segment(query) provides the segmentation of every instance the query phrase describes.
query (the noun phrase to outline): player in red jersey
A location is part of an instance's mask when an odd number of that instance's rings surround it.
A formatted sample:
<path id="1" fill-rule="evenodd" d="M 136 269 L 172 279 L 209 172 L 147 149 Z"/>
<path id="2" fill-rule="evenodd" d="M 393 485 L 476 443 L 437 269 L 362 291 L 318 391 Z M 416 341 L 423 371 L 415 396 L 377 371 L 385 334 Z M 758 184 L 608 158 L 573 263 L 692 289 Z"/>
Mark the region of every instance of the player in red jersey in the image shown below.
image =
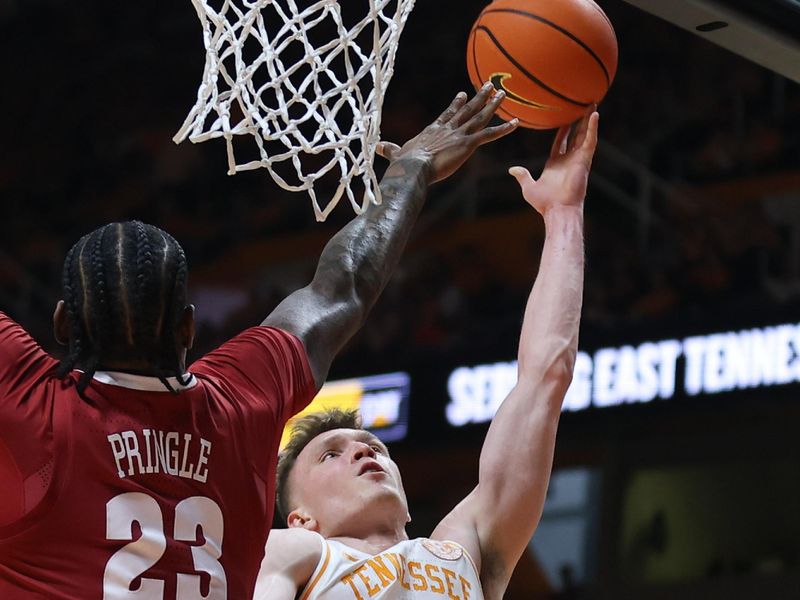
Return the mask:
<path id="1" fill-rule="evenodd" d="M 334 355 L 360 326 L 394 268 L 425 199 L 428 184 L 449 176 L 482 144 L 508 134 L 516 123 L 486 127 L 503 96 L 486 87 L 469 102 L 461 93 L 437 120 L 402 148 L 385 143 L 380 150 L 391 162 L 381 183 L 383 204 L 371 207 L 336 234 L 324 248 L 312 283 L 286 298 L 259 327 L 250 328 L 185 369 L 186 354 L 194 338 L 193 307 L 187 303 L 187 265 L 182 249 L 174 239 L 160 229 L 137 222 L 113 223 L 86 235 L 69 252 L 63 269 L 63 298 L 53 314 L 56 338 L 70 347 L 61 364 L 46 354 L 21 327 L 0 311 L 0 597 L 4 600 L 65 599 L 250 599 L 273 513 L 277 445 L 286 420 L 309 402 L 324 380 Z"/>

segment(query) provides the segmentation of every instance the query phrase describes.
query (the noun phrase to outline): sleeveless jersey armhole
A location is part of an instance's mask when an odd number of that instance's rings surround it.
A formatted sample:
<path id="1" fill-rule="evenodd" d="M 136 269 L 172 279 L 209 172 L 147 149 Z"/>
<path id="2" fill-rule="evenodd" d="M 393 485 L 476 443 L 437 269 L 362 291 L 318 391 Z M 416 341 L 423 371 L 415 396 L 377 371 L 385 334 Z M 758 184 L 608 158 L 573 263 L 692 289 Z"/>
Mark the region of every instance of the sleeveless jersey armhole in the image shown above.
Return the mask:
<path id="1" fill-rule="evenodd" d="M 316 534 L 322 546 L 322 550 L 318 564 L 299 598 L 299 600 L 306 600 L 324 575 L 331 561 L 332 549 L 330 545 L 324 537 L 317 533 L 312 532 Z"/>
<path id="2" fill-rule="evenodd" d="M 460 547 L 467 558 L 475 573 L 477 581 L 480 582 L 481 580 L 480 573 L 473 558 L 468 550 L 464 546 L 457 542 L 450 540 L 445 540 Z"/>

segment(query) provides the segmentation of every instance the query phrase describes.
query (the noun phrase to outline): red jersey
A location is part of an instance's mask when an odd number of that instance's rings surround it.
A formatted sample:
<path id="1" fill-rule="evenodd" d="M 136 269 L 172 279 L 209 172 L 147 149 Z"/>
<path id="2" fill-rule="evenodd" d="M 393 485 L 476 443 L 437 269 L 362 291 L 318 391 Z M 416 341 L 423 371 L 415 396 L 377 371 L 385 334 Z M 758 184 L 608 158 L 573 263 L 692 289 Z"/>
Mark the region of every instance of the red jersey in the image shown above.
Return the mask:
<path id="1" fill-rule="evenodd" d="M 77 392 L 77 370 L 60 381 L 55 372 L 57 364 L 15 323 L 0 311 L 0 598 L 5 600 L 142 598 L 148 600 L 197 598 L 242 600 L 251 598 L 272 519 L 278 446 L 283 424 L 313 398 L 316 387 L 301 342 L 286 332 L 268 327 L 252 327 L 191 365 L 192 383 L 177 394 L 170 393 L 154 378 L 99 373 L 89 384 L 82 399 Z"/>

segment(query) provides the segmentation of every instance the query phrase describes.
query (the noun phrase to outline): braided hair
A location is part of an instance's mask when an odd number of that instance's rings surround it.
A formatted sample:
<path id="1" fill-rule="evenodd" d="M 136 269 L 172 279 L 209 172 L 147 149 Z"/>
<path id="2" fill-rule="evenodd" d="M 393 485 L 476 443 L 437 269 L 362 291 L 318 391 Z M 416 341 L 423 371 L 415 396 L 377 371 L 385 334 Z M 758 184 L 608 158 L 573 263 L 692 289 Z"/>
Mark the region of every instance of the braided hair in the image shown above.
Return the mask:
<path id="1" fill-rule="evenodd" d="M 175 392 L 167 378 L 173 376 L 186 385 L 179 354 L 175 342 L 175 334 L 187 301 L 187 262 L 183 250 L 174 238 L 159 228 L 136 221 L 108 224 L 84 236 L 70 249 L 65 260 L 62 279 L 65 307 L 69 318 L 70 334 L 69 353 L 59 365 L 59 375 L 64 378 L 76 365 L 82 366 L 83 372 L 78 382 L 78 391 L 82 394 L 97 369 L 106 362 L 138 361 L 148 365 L 170 391 Z"/>

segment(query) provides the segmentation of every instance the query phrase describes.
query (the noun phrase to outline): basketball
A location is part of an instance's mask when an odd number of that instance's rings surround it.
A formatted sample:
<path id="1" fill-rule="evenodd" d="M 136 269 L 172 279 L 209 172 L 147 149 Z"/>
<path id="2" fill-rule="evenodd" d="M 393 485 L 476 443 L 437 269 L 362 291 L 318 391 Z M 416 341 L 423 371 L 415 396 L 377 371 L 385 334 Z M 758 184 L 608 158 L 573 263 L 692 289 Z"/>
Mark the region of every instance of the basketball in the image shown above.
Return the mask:
<path id="1" fill-rule="evenodd" d="M 536 129 L 555 128 L 572 122 L 579 118 L 591 104 L 600 102 L 610 87 L 616 72 L 618 56 L 617 40 L 612 24 L 600 7 L 591 0 L 495 0 L 482 11 L 470 32 L 467 48 L 467 65 L 471 82 L 477 89 L 490 80 L 497 90 L 504 90 L 507 95 L 497 111 L 497 115 L 507 120 L 517 117 L 521 126 Z"/>

